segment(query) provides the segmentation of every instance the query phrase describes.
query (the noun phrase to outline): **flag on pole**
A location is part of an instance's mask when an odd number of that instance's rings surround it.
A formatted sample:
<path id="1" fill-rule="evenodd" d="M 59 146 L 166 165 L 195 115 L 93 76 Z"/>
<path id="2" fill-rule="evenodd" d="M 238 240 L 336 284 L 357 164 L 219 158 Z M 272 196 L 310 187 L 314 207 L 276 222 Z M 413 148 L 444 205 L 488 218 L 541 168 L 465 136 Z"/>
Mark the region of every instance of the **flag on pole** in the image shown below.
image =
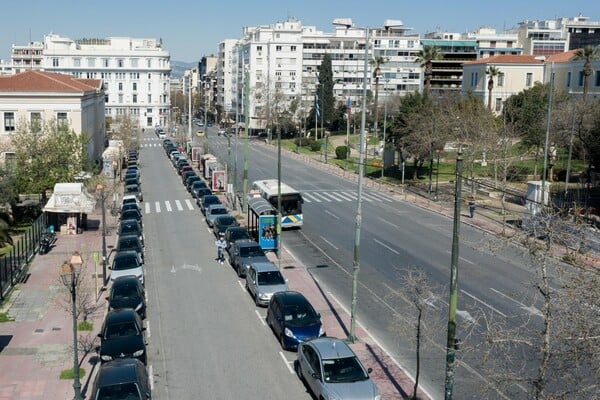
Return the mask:
<path id="1" fill-rule="evenodd" d="M 350 120 L 351 116 L 351 106 L 352 104 L 351 99 L 352 98 L 348 97 L 347 102 L 347 119 Z"/>
<path id="2" fill-rule="evenodd" d="M 315 106 L 316 114 L 317 118 L 320 117 L 321 113 L 320 112 L 320 108 L 318 94 L 315 94 Z"/>

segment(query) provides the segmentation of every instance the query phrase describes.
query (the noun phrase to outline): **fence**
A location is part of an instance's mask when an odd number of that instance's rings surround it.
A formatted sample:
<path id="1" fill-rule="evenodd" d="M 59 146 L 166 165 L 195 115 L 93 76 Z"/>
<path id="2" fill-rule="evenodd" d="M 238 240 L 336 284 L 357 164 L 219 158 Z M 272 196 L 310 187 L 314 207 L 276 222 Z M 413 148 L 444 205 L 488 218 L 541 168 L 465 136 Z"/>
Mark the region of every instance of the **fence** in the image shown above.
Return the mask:
<path id="1" fill-rule="evenodd" d="M 9 253 L 0 258 L 0 301 L 4 301 L 5 297 L 9 290 L 25 276 L 27 269 L 27 265 L 36 253 L 39 247 L 40 237 L 46 226 L 46 221 L 45 214 L 41 214 L 27 229 L 22 235 L 14 244 Z"/>

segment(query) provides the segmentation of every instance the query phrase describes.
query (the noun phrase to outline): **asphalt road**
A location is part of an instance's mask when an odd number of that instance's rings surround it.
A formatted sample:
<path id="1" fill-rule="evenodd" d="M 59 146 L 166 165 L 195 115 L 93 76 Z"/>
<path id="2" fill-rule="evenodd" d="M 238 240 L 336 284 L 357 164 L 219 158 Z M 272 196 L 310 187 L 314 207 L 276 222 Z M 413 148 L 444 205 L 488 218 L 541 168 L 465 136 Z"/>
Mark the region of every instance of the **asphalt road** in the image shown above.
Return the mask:
<path id="1" fill-rule="evenodd" d="M 143 212 L 146 247 L 146 286 L 148 298 L 148 338 L 149 368 L 154 379 L 153 397 L 160 399 L 297 399 L 310 398 L 302 384 L 281 356 L 278 343 L 258 317 L 253 303 L 230 268 L 215 261 L 216 251 L 214 244 L 215 239 L 208 230 L 201 214 L 165 155 L 161 141 L 151 132 L 146 132 L 141 142 L 141 166 L 144 194 Z"/>
<path id="2" fill-rule="evenodd" d="M 414 332 L 406 328 L 412 320 L 412 310 L 401 287 L 404 272 L 410 267 L 425 270 L 436 295 L 430 301 L 425 320 L 431 331 L 432 340 L 425 343 L 422 350 L 421 385 L 436 398 L 443 398 L 448 291 L 451 259 L 452 222 L 449 218 L 366 188 L 362 204 L 362 216 L 358 302 L 358 319 L 408 371 L 415 371 Z M 457 356 L 460 361 L 456 369 L 455 398 L 478 399 L 482 397 L 480 389 L 488 381 L 480 361 L 483 355 L 474 350 L 486 328 L 482 318 L 514 318 L 508 323 L 515 324 L 528 319 L 532 325 L 539 324 L 539 300 L 531 284 L 535 278 L 533 270 L 527 267 L 529 261 L 518 248 L 503 245 L 495 238 L 463 224 L 460 234 L 458 317 L 458 336 L 462 349 Z M 356 184 L 287 156 L 283 155 L 281 179 L 304 194 L 304 226 L 299 230 L 283 232 L 283 245 L 310 269 L 315 277 L 343 303 L 350 309 L 356 205 Z M 274 147 L 266 147 L 251 138 L 249 149 L 248 185 L 255 179 L 277 178 L 277 153 Z M 210 152 L 226 163 L 229 143 L 227 138 L 219 137 L 209 130 Z M 238 186 L 240 191 L 243 162 L 243 139 L 237 143 L 237 160 Z M 513 388 L 491 396 L 516 398 L 527 397 L 521 389 Z M 235 149 L 235 139 L 231 138 L 231 148 Z"/>

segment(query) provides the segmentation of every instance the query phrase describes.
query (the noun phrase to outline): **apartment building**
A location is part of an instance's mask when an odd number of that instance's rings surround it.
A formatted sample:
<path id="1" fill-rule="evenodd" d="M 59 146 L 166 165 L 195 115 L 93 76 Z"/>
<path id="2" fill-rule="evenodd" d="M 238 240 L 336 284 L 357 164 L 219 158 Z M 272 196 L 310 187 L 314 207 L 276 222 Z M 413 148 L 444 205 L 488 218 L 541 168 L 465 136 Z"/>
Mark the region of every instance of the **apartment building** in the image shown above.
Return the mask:
<path id="1" fill-rule="evenodd" d="M 127 116 L 131 117 L 138 126 L 147 127 L 157 124 L 166 125 L 168 121 L 170 102 L 170 55 L 163 47 L 162 42 L 155 39 L 149 39 L 122 37 L 72 39 L 53 34 L 45 35 L 41 50 L 38 41 L 24 46 L 13 45 L 12 61 L 21 68 L 38 68 L 45 71 L 67 74 L 77 78 L 96 79 L 102 80 L 105 94 L 105 107 L 106 117 L 114 121 Z"/>
<path id="2" fill-rule="evenodd" d="M 515 33 L 497 33 L 495 29 L 487 27 L 480 27 L 474 31 L 467 33 L 466 38 L 476 40 L 477 58 L 483 58 L 492 57 L 496 55 L 518 55 L 523 53 L 523 46 L 518 41 L 518 35 Z"/>
<path id="3" fill-rule="evenodd" d="M 222 119 L 226 116 L 232 117 L 235 113 L 232 84 L 233 84 L 232 74 L 233 68 L 233 50 L 237 42 L 237 39 L 227 39 L 220 42 L 218 46 L 218 52 L 216 72 L 216 102 L 222 112 Z"/>

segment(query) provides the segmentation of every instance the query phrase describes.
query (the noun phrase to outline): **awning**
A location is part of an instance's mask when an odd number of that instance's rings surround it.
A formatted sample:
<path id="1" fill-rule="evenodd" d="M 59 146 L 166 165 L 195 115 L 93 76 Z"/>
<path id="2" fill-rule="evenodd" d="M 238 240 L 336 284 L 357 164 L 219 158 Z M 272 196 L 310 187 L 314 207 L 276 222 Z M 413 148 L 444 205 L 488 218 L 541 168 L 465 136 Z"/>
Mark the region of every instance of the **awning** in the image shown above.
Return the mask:
<path id="1" fill-rule="evenodd" d="M 82 183 L 57 183 L 54 188 L 54 192 L 46 205 L 43 209 L 44 212 L 61 213 L 90 213 L 94 210 L 96 201 L 93 196 L 87 193 Z"/>

